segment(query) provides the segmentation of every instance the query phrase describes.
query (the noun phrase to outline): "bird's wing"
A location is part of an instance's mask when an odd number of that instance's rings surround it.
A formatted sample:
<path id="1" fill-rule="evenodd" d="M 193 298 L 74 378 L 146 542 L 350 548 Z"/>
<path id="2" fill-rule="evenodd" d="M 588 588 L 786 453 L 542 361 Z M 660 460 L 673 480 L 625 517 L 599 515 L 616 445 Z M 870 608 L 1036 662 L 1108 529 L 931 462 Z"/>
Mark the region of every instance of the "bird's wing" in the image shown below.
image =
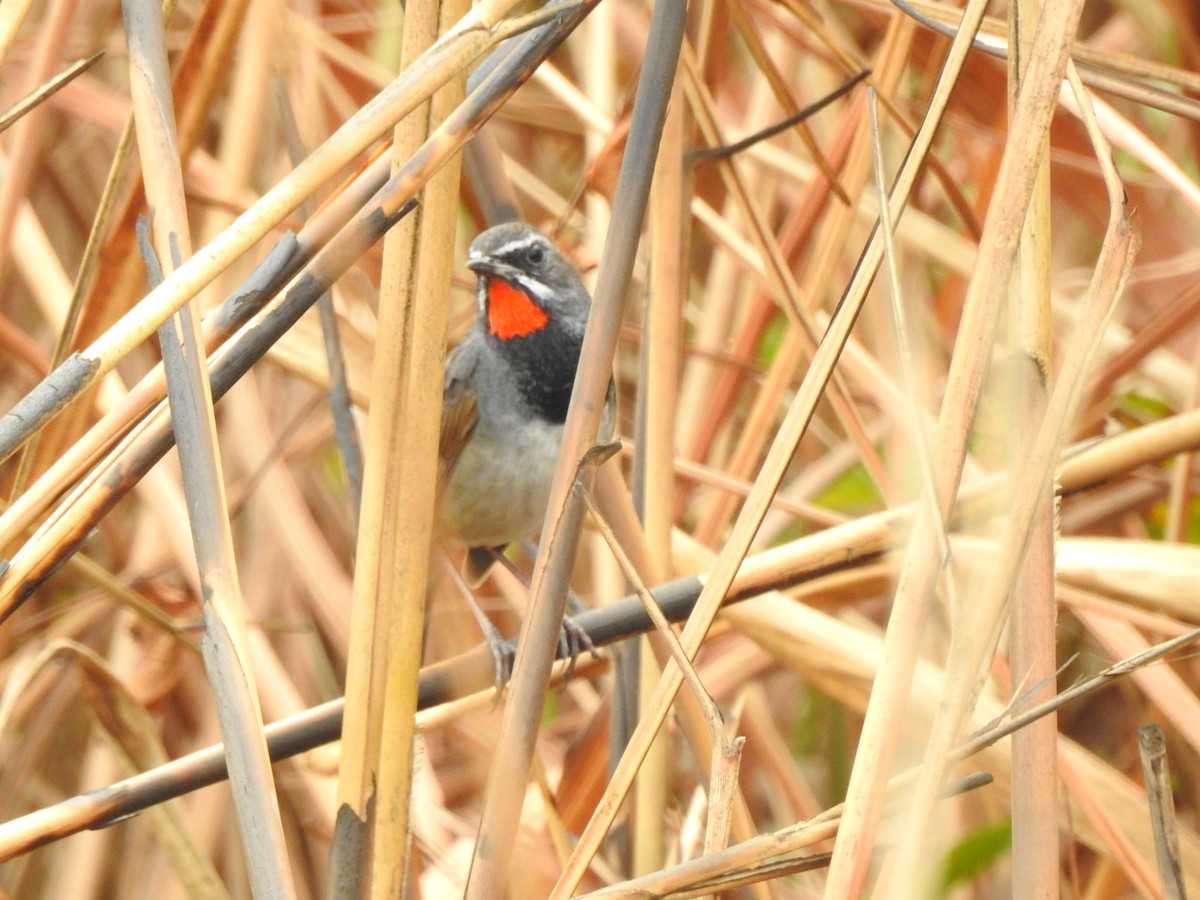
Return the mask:
<path id="1" fill-rule="evenodd" d="M 474 343 L 468 340 L 455 347 L 448 356 L 446 361 L 439 452 L 438 487 L 439 493 L 444 488 L 451 475 L 463 448 L 475 427 L 478 419 L 477 396 L 474 386 L 474 376 L 478 360 L 478 349 Z"/>

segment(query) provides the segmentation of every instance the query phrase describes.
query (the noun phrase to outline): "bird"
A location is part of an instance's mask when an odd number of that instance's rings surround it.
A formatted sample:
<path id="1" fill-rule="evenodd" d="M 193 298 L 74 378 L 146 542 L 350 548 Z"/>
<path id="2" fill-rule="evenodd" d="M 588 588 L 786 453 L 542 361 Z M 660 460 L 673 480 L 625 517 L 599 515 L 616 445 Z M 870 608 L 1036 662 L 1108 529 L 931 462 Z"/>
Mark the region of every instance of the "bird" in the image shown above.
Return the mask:
<path id="1" fill-rule="evenodd" d="M 466 572 L 471 583 L 478 583 L 504 546 L 536 537 L 542 528 L 592 299 L 576 268 L 542 232 L 523 222 L 507 222 L 486 229 L 470 244 L 466 265 L 476 276 L 476 318 L 466 337 L 447 354 L 439 451 L 437 520 L 440 533 L 467 549 Z M 615 395 L 611 382 L 597 441 L 607 443 L 614 431 Z"/>

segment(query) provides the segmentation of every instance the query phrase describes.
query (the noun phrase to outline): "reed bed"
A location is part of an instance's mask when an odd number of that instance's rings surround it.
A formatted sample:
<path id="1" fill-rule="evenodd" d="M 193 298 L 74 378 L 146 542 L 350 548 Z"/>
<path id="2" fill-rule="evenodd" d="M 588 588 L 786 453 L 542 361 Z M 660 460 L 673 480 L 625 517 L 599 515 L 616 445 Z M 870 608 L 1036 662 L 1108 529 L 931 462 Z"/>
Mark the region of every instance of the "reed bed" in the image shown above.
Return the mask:
<path id="1" fill-rule="evenodd" d="M 0 891 L 18 898 L 331 897 L 1180 898 L 1200 894 L 1200 666 L 1197 318 L 1200 314 L 1200 18 L 1187 3 L 890 3 L 883 0 L 581 0 L 556 4 L 350 2 L 5 0 L 0 10 Z M 596 298 L 546 528 L 537 547 L 514 548 L 476 593 L 516 660 L 509 683 L 448 571 L 458 564 L 433 532 L 442 358 L 474 318 L 474 280 L 461 264 L 478 230 L 515 215 L 547 231 L 585 274 Z M 568 587 L 597 651 L 555 661 Z M 594 448 L 598 411 L 611 373 L 619 392 L 618 441 Z"/>

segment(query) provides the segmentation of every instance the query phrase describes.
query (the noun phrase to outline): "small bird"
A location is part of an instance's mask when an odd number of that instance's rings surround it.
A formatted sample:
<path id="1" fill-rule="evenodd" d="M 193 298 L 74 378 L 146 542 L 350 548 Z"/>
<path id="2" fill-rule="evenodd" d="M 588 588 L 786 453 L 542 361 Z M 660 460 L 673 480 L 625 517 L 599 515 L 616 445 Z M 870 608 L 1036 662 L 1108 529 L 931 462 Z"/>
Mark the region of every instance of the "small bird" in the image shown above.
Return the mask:
<path id="1" fill-rule="evenodd" d="M 439 526 L 443 534 L 468 547 L 467 575 L 477 582 L 492 564 L 496 548 L 537 536 L 541 530 L 592 299 L 576 271 L 546 236 L 525 223 L 509 222 L 482 232 L 469 247 L 467 267 L 477 275 L 477 319 L 469 333 L 450 353 L 446 362 L 439 460 Z M 615 403 L 611 384 L 598 440 L 606 443 L 612 436 Z"/>

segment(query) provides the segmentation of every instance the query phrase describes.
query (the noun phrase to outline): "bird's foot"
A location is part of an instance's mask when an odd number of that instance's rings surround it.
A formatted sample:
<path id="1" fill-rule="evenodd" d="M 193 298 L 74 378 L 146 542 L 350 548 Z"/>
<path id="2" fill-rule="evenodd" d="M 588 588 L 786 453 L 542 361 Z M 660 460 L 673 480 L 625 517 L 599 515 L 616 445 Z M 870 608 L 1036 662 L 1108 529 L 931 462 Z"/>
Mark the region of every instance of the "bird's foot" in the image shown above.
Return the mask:
<path id="1" fill-rule="evenodd" d="M 574 671 L 579 656 L 585 651 L 589 652 L 594 659 L 600 659 L 600 654 L 587 632 L 569 617 L 564 617 L 559 642 L 559 657 L 568 660 L 563 675 L 564 683 L 569 681 Z"/>
<path id="2" fill-rule="evenodd" d="M 493 661 L 494 675 L 493 683 L 496 690 L 496 695 L 498 699 L 511 678 L 515 659 L 515 650 L 510 642 L 504 639 L 500 633 L 487 618 L 481 616 L 478 620 Z"/>

